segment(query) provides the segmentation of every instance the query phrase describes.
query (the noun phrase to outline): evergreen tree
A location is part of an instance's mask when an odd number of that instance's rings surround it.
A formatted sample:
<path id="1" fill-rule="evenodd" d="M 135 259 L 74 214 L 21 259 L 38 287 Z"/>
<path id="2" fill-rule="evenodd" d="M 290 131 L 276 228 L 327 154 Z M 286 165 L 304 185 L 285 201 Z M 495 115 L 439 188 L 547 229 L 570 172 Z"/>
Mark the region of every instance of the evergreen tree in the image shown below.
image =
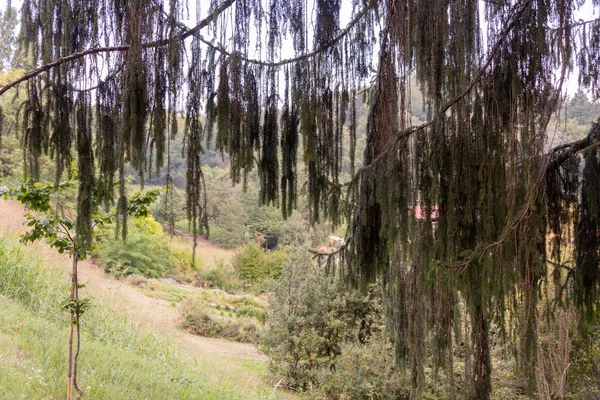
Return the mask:
<path id="1" fill-rule="evenodd" d="M 125 162 L 143 173 L 163 165 L 170 138 L 177 134 L 177 110 L 184 109 L 186 122 L 183 130 L 187 167 L 187 210 L 195 234 L 206 228 L 206 200 L 200 155 L 213 136 L 218 150 L 229 155 L 232 182 L 243 182 L 248 172 L 258 166 L 262 203 L 281 205 L 285 217 L 296 207 L 298 158 L 308 174 L 306 185 L 311 221 L 348 222 L 347 245 L 341 250 L 343 271 L 358 287 L 383 278 L 398 362 L 411 372 L 414 397 L 422 396 L 425 362 L 430 357 L 452 374 L 453 347 L 460 337 L 467 339 L 466 369 L 470 399 L 489 399 L 491 389 L 490 326 L 493 322 L 517 346 L 522 374 L 534 390 L 537 326 L 536 305 L 548 280 L 547 259 L 562 263 L 564 244 L 575 240 L 575 266 L 567 275 L 554 270 L 555 286 L 565 288 L 564 279 L 572 279 L 573 294 L 584 316 L 597 313 L 600 278 L 598 224 L 600 220 L 599 129 L 596 124 L 585 139 L 545 151 L 547 125 L 561 98 L 566 74 L 577 65 L 581 82 L 596 98 L 600 93 L 600 32 L 598 20 L 574 21 L 579 1 L 371 0 L 347 0 L 352 9 L 349 24 L 340 28 L 341 0 L 316 0 L 314 10 L 303 0 L 211 0 L 207 16 L 190 29 L 183 22 L 185 4 L 180 0 L 23 0 L 21 34 L 24 53 L 30 54 L 37 68 L 0 89 L 0 95 L 18 84 L 26 94 L 21 123 L 27 177 L 37 179 L 39 155 L 48 152 L 55 160 L 57 182 L 68 169 L 75 143 L 79 156 L 100 168 L 100 178 L 81 176 L 80 204 L 96 189 L 109 204 L 116 197 L 126 235 Z M 363 167 L 355 171 L 356 103 L 360 92 L 370 100 Z M 411 127 L 409 87 L 414 74 L 423 93 L 428 122 Z M 340 180 L 344 150 L 349 151 L 353 176 L 349 183 Z M 87 236 L 91 215 L 85 208 L 78 212 L 78 235 Z M 349 125 L 350 149 L 343 148 L 344 125 Z M 295 56 L 282 58 L 282 47 L 290 44 Z M 112 191 L 114 180 L 121 181 L 118 193 Z M 580 170 L 580 152 L 586 160 Z"/>

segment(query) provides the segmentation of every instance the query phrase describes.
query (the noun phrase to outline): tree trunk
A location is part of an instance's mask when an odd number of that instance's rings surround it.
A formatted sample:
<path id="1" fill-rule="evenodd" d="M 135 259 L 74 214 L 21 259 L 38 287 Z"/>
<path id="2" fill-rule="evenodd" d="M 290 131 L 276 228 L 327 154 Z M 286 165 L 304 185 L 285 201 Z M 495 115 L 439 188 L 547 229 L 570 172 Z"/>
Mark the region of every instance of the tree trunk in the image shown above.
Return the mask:
<path id="1" fill-rule="evenodd" d="M 77 252 L 73 250 L 72 259 L 71 284 L 71 290 L 69 299 L 71 304 L 70 309 L 70 323 L 68 347 L 68 371 L 67 394 L 67 400 L 72 400 L 73 396 L 73 388 L 74 386 L 78 394 L 77 398 L 81 398 L 82 392 L 77 385 L 77 366 L 80 347 L 80 328 L 78 311 L 78 306 L 77 304 L 79 300 L 78 291 L 78 277 L 77 273 L 78 261 Z M 74 355 L 73 348 L 73 342 L 76 331 L 76 350 Z"/>
<path id="2" fill-rule="evenodd" d="M 481 305 L 476 305 L 474 314 L 472 336 L 473 344 L 475 348 L 475 356 L 473 364 L 473 373 L 472 394 L 471 399 L 476 400 L 489 400 L 491 393 L 491 365 L 489 341 L 489 326 L 488 322 L 485 318 Z"/>

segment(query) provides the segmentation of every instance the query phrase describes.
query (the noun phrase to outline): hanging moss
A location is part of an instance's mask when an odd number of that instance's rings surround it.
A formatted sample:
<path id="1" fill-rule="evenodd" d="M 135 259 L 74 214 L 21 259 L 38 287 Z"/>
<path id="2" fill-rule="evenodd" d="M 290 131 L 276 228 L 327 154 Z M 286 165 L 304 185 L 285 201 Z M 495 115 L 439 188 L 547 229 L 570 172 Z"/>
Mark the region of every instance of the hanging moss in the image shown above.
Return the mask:
<path id="1" fill-rule="evenodd" d="M 575 276 L 575 293 L 576 299 L 584 311 L 584 315 L 589 318 L 593 317 L 598 304 L 598 292 L 600 284 L 600 182 L 600 150 L 595 145 L 600 139 L 600 126 L 597 122 L 588 138 L 588 144 L 594 147 L 585 152 L 582 184 L 580 214 L 578 219 L 577 230 L 576 250 L 577 254 Z"/>
<path id="2" fill-rule="evenodd" d="M 299 136 L 298 135 L 298 117 L 296 107 L 294 103 L 290 103 L 290 86 L 289 71 L 286 71 L 286 86 L 284 96 L 285 102 L 281 117 L 281 144 L 282 164 L 281 187 L 281 207 L 283 218 L 291 217 L 292 211 L 296 208 L 297 202 L 297 152 Z"/>
<path id="3" fill-rule="evenodd" d="M 207 210 L 205 185 L 200 158 L 203 151 L 202 145 L 203 141 L 203 128 L 200 121 L 201 111 L 201 90 L 202 76 L 198 59 L 190 66 L 188 73 L 188 81 L 190 82 L 192 90 L 188 91 L 186 107 L 187 105 L 188 112 L 185 123 L 184 150 L 187 156 L 186 187 L 186 207 L 191 230 L 194 238 L 193 250 L 194 260 L 198 235 L 205 234 L 208 238 L 209 230 L 207 219 Z M 191 47 L 195 53 L 199 51 L 198 44 L 195 40 Z"/>
<path id="4" fill-rule="evenodd" d="M 260 196 L 262 204 L 272 204 L 277 205 L 279 189 L 279 172 L 278 141 L 277 104 L 277 93 L 275 92 L 274 81 L 271 81 L 272 87 L 264 114 L 264 123 L 262 129 L 261 156 L 259 168 L 260 180 Z"/>
<path id="5" fill-rule="evenodd" d="M 5 118 L 4 113 L 2 107 L 0 107 L 0 149 L 2 146 L 2 139 L 4 132 L 4 120 Z"/>
<path id="6" fill-rule="evenodd" d="M 77 213 L 76 224 L 77 244 L 78 258 L 83 259 L 92 249 L 92 219 L 94 211 L 95 169 L 92 141 L 92 108 L 89 94 L 80 93 L 78 96 L 76 113 L 77 123 L 77 148 L 78 174 L 77 178 L 79 183 L 77 202 Z"/>
<path id="7" fill-rule="evenodd" d="M 207 145 L 229 155 L 232 183 L 246 182 L 248 172 L 258 164 L 262 203 L 281 205 L 284 217 L 292 214 L 298 194 L 298 158 L 302 159 L 307 176 L 306 189 L 311 223 L 326 219 L 335 226 L 348 223 L 348 242 L 340 254 L 345 280 L 359 286 L 382 278 L 388 302 L 389 324 L 394 335 L 398 361 L 412 377 L 413 397 L 423 396 L 426 361 L 447 370 L 445 383 L 453 392 L 453 356 L 458 339 L 465 342 L 466 397 L 489 399 L 491 383 L 489 338 L 491 323 L 517 348 L 524 386 L 532 391 L 538 319 L 534 312 L 542 290 L 547 290 L 547 261 L 564 263 L 566 243 L 575 240 L 576 265 L 568 274 L 552 271 L 556 296 L 562 298 L 571 278 L 579 309 L 590 315 L 597 311 L 598 270 L 598 171 L 597 136 L 554 149 L 547 156 L 546 129 L 551 113 L 559 102 L 563 73 L 577 64 L 581 81 L 598 97 L 599 22 L 573 23 L 574 1 L 479 2 L 475 0 L 441 1 L 353 1 L 349 25 L 339 27 L 340 0 L 316 0 L 314 9 L 303 0 L 249 0 L 210 2 L 208 16 L 191 30 L 182 25 L 184 2 L 171 0 L 162 8 L 141 0 L 101 2 L 100 7 L 94 1 L 23 0 L 21 42 L 37 66 L 80 51 L 86 53 L 42 70 L 26 82 L 27 98 L 19 113 L 27 177 L 38 179 L 40 155 L 48 150 L 57 164 L 57 181 L 68 170 L 75 141 L 80 162 L 94 157 L 88 150 L 91 100 L 79 94 L 82 81 L 95 87 L 95 154 L 99 170 L 97 189 L 107 206 L 117 197 L 119 231 L 126 235 L 125 165 L 129 162 L 143 174 L 166 163 L 170 185 L 169 144 L 177 133 L 179 112 L 184 112 L 187 165 L 187 212 L 194 235 L 207 234 L 206 201 L 200 156 Z M 357 170 L 357 97 L 361 94 L 369 103 L 363 167 Z M 412 128 L 409 81 L 415 76 L 423 94 L 428 122 Z M 87 194 L 94 183 L 82 176 L 83 186 L 79 201 L 83 219 L 79 228 L 85 241 Z M 283 60 L 281 46 L 290 42 L 295 55 Z M 349 144 L 349 166 L 344 165 L 344 142 Z M 351 170 L 350 181 L 342 182 L 343 170 Z M 577 154 L 587 148 L 582 169 Z M 546 249 L 546 231 L 552 232 L 552 244 Z M 266 59 L 251 59 L 254 53 Z"/>

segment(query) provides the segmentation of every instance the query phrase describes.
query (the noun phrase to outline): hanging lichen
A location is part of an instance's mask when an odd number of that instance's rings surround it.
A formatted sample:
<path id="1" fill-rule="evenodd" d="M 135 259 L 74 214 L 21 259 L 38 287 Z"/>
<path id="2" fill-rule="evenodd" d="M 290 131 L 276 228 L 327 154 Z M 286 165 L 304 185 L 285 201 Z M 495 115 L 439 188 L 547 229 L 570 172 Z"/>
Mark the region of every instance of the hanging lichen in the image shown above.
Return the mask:
<path id="1" fill-rule="evenodd" d="M 538 319 L 534 311 L 551 274 L 556 297 L 561 299 L 571 286 L 581 310 L 590 315 L 597 311 L 599 266 L 598 261 L 598 138 L 594 130 L 585 139 L 547 151 L 547 124 L 561 99 L 562 84 L 568 71 L 577 64 L 582 82 L 598 97 L 600 25 L 599 21 L 574 22 L 574 11 L 581 2 L 518 1 L 513 2 L 379 0 L 361 1 L 317 0 L 312 8 L 303 0 L 212 0 L 194 29 L 183 25 L 185 2 L 106 1 L 23 0 L 21 30 L 23 49 L 41 69 L 26 79 L 27 98 L 19 112 L 27 177 L 38 180 L 40 155 L 48 151 L 57 164 L 57 181 L 69 170 L 73 143 L 77 144 L 79 162 L 95 157 L 88 151 L 91 102 L 85 91 L 95 98 L 95 156 L 99 171 L 96 188 L 107 206 L 117 198 L 119 230 L 127 231 L 125 172 L 127 162 L 143 174 L 161 168 L 183 112 L 185 137 L 187 210 L 194 236 L 208 232 L 201 154 L 208 145 L 229 156 L 232 183 L 247 182 L 248 173 L 257 165 L 262 203 L 280 205 L 285 218 L 294 211 L 299 186 L 305 184 L 310 222 L 328 220 L 335 226 L 348 224 L 348 242 L 340 252 L 345 281 L 359 285 L 381 278 L 387 298 L 389 320 L 399 363 L 411 375 L 413 397 L 423 396 L 426 361 L 447 370 L 445 383 L 454 392 L 453 361 L 457 343 L 464 342 L 465 398 L 489 399 L 491 387 L 490 326 L 495 326 L 502 337 L 515 345 L 525 388 L 533 390 Z M 413 128 L 410 101 L 411 77 L 423 92 L 428 122 Z M 360 97 L 369 101 L 364 162 L 356 159 Z M 95 184 L 82 176 L 80 233 L 86 237 L 89 188 Z M 566 246 L 575 242 L 575 267 L 565 273 Z M 340 27 L 342 3 L 351 5 L 348 25 Z M 297 181 L 303 167 L 308 182 Z M 281 58 L 288 43 L 293 55 Z M 89 173 L 94 161 L 78 168 Z M 582 171 L 578 153 L 585 151 Z M 350 179 L 344 183 L 344 171 L 351 171 Z M 166 182 L 172 183 L 169 165 Z"/>

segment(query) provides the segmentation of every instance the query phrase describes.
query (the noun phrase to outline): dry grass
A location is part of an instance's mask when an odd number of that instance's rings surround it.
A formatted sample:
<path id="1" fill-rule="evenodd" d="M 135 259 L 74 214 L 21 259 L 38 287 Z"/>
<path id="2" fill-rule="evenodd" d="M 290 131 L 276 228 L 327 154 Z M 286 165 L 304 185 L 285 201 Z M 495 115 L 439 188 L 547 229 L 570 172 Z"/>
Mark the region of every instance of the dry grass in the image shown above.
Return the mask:
<path id="1" fill-rule="evenodd" d="M 196 253 L 197 259 L 201 267 L 205 270 L 207 270 L 218 266 L 220 260 L 226 263 L 230 263 L 236 255 L 236 250 L 223 248 L 216 245 L 206 240 L 198 239 L 199 241 Z M 177 250 L 191 251 L 191 239 L 188 237 L 177 237 L 172 240 L 171 247 Z"/>
<path id="2" fill-rule="evenodd" d="M 266 367 L 266 358 L 258 352 L 253 345 L 197 336 L 182 331 L 176 327 L 178 317 L 177 312 L 170 301 L 149 297 L 133 286 L 122 281 L 116 280 L 104 272 L 103 269 L 89 262 L 80 262 L 80 280 L 86 284 L 84 296 L 92 296 L 94 303 L 109 304 L 117 318 L 125 318 L 138 325 L 143 332 L 160 337 L 172 342 L 178 352 L 186 355 L 189 361 L 196 365 L 197 373 L 205 377 L 213 384 L 227 387 L 248 394 L 247 398 L 265 398 L 265 394 L 273 391 L 271 385 L 265 381 Z M 0 233 L 9 234 L 13 237 L 23 232 L 23 209 L 18 202 L 0 200 Z M 64 271 L 69 264 L 68 259 L 42 244 L 27 246 L 28 251 L 45 264 Z M 205 260 L 216 255 L 231 257 L 234 252 L 212 246 L 213 250 L 204 252 Z M 183 246 L 190 245 L 182 241 Z M 291 398 L 286 393 L 285 398 Z"/>

